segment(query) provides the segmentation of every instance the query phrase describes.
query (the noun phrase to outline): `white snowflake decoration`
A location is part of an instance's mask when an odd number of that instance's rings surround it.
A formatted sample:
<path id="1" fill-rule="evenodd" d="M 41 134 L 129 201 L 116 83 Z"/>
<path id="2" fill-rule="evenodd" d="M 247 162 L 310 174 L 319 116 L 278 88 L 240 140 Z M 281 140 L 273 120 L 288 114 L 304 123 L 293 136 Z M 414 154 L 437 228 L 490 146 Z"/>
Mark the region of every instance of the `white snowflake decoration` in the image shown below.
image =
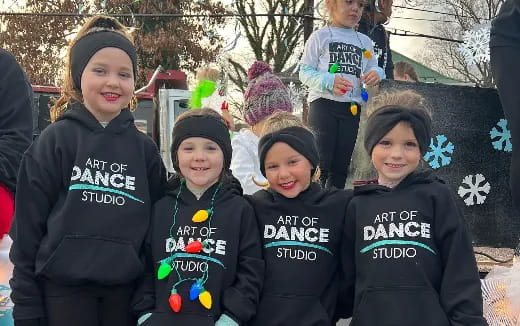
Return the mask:
<path id="1" fill-rule="evenodd" d="M 301 87 L 297 87 L 294 82 L 289 82 L 288 87 L 290 98 L 294 108 L 295 113 L 297 113 L 302 110 L 303 110 L 303 100 L 305 97 L 307 93 L 307 88 L 303 86 Z"/>
<path id="2" fill-rule="evenodd" d="M 489 194 L 491 188 L 489 182 L 483 183 L 486 181 L 485 177 L 481 174 L 476 174 L 475 176 L 471 175 L 464 177 L 462 183 L 467 185 L 468 187 L 459 186 L 458 193 L 461 198 L 463 198 L 469 194 L 464 201 L 467 206 L 471 206 L 475 204 L 475 198 L 476 200 L 476 204 L 483 204 L 487 196 L 485 195 Z M 475 181 L 473 184 L 473 177 L 475 177 Z"/>
<path id="3" fill-rule="evenodd" d="M 474 26 L 472 30 L 465 31 L 463 36 L 464 44 L 459 47 L 458 51 L 462 54 L 468 65 L 474 65 L 478 63 L 484 63 L 490 61 L 490 49 L 489 45 L 490 39 L 490 32 L 491 24 L 479 24 Z"/>

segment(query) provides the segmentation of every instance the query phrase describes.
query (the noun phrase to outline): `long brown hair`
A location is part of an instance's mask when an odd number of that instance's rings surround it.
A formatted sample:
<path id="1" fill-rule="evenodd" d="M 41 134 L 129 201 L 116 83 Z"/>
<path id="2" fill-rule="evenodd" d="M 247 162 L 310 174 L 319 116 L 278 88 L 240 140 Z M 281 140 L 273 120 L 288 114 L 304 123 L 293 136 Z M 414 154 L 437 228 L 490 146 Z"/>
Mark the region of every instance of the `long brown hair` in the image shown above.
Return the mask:
<path id="1" fill-rule="evenodd" d="M 105 30 L 115 31 L 126 37 L 134 45 L 134 40 L 130 30 L 119 22 L 118 20 L 111 17 L 99 15 L 92 17 L 85 22 L 76 35 L 70 43 L 67 49 L 67 53 L 65 59 L 65 68 L 63 74 L 63 84 L 61 90 L 61 96 L 54 103 L 50 110 L 50 116 L 52 122 L 56 121 L 59 116 L 65 112 L 67 104 L 72 100 L 81 103 L 83 102 L 83 97 L 81 91 L 75 88 L 74 85 L 71 73 L 71 49 L 80 38 L 90 33 Z M 137 103 L 135 96 L 131 99 L 130 108 L 133 108 Z"/>

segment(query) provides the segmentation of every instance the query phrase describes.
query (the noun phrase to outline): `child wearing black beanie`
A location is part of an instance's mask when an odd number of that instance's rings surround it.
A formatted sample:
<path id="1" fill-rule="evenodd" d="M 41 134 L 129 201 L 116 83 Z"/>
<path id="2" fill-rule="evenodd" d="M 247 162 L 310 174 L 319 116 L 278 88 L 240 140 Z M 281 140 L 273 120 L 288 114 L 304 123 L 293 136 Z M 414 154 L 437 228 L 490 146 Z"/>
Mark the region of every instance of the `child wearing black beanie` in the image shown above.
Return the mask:
<path id="1" fill-rule="evenodd" d="M 374 109 L 368 118 L 365 141 L 365 146 L 378 173 L 377 180 L 358 182 L 354 190 L 354 196 L 347 209 L 347 219 L 342 248 L 342 263 L 348 296 L 354 298 L 353 306 L 346 300 L 340 310 L 354 311 L 352 326 L 365 326 L 369 325 L 388 326 L 392 325 L 411 326 L 487 325 L 482 312 L 482 296 L 478 271 L 470 238 L 451 189 L 429 171 L 420 171 L 419 164 L 427 149 L 431 136 L 431 119 L 420 95 L 412 91 L 398 91 L 379 95 L 372 104 Z"/>
<path id="2" fill-rule="evenodd" d="M 351 196 L 351 190 L 322 189 L 319 183 L 319 156 L 314 135 L 300 122 L 299 126 L 292 120 L 285 123 L 288 127 L 272 131 L 260 138 L 259 145 L 260 169 L 269 182 L 269 188 L 246 197 L 254 207 L 262 237 L 263 254 L 266 266 L 264 285 L 256 316 L 248 325 L 255 326 L 297 325 L 299 326 L 332 325 L 339 293 L 340 261 L 340 243 L 345 220 L 345 211 Z"/>
<path id="3" fill-rule="evenodd" d="M 252 208 L 243 198 L 239 182 L 232 177 L 229 169 L 232 152 L 228 128 L 222 117 L 212 109 L 193 109 L 178 117 L 173 129 L 171 155 L 176 174 L 169 181 L 165 196 L 154 205 L 149 234 L 145 244 L 147 267 L 144 278 L 137 292 L 134 309 L 139 318 L 138 325 L 166 326 L 171 325 L 185 326 L 198 325 L 233 326 L 244 325 L 252 318 L 256 310 L 264 275 L 264 263 L 262 259 L 258 229 Z"/>

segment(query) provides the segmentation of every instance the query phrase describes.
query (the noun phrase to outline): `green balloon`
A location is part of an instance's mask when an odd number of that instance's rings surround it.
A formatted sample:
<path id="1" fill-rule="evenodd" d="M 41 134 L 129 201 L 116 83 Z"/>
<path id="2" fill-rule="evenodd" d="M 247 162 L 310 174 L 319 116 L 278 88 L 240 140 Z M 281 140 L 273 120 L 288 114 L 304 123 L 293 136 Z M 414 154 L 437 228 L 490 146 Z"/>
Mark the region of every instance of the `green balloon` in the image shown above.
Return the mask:
<path id="1" fill-rule="evenodd" d="M 157 274 L 158 281 L 159 280 L 161 280 L 167 277 L 170 273 L 172 269 L 172 268 L 169 264 L 163 263 L 162 263 L 159 268 Z"/>

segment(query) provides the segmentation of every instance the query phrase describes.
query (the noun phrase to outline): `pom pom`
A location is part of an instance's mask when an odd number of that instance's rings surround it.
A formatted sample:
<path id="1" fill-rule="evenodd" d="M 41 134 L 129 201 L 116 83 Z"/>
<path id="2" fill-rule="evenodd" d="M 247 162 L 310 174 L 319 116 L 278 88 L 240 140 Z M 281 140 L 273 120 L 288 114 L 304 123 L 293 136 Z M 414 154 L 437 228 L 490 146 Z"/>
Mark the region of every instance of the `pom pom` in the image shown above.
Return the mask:
<path id="1" fill-rule="evenodd" d="M 273 72 L 269 65 L 266 63 L 262 61 L 255 61 L 248 70 L 248 80 L 250 81 L 265 73 L 273 73 Z"/>

